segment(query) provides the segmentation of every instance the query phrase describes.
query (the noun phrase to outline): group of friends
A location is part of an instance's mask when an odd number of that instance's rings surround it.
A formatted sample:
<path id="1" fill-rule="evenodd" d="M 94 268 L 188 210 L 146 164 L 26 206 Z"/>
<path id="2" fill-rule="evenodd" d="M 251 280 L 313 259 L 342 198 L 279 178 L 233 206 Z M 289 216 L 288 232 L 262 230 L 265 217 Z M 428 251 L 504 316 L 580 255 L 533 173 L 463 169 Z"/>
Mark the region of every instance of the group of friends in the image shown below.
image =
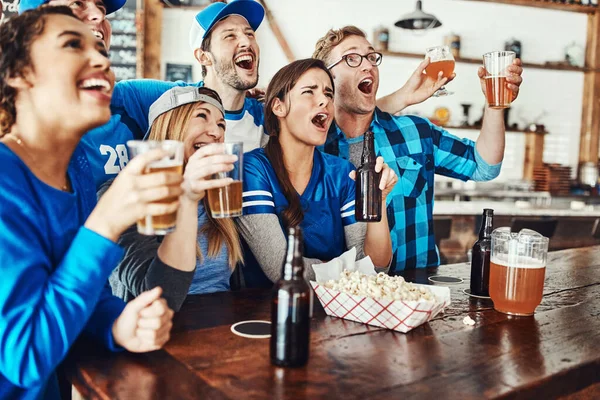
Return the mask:
<path id="1" fill-rule="evenodd" d="M 440 76 L 434 81 L 423 73 L 430 61 L 426 58 L 398 91 L 378 99 L 379 69 L 382 59 L 361 30 L 353 26 L 330 30 L 316 44 L 312 58 L 294 61 L 274 74 L 261 100 L 247 94 L 257 86 L 260 52 L 255 35 L 264 19 L 264 8 L 254 0 L 237 0 L 209 5 L 195 16 L 189 39 L 192 54 L 202 67 L 203 80 L 195 83 L 148 80 L 115 81 L 108 58 L 111 30 L 107 15 L 121 8 L 125 0 L 27 0 L 21 0 L 20 14 L 0 25 L 0 269 L 0 398 L 58 398 L 56 369 L 80 333 L 91 336 L 113 351 L 147 352 L 160 348 L 169 340 L 173 311 L 179 310 L 187 295 L 229 290 L 232 273 L 237 270 L 245 287 L 268 287 L 279 278 L 286 245 L 285 228 L 297 225 L 303 228 L 306 279 L 314 278 L 313 264 L 329 261 L 355 246 L 358 259 L 369 255 L 378 270 L 391 272 L 439 265 L 433 230 L 434 173 L 464 180 L 491 180 L 499 174 L 504 152 L 503 110 L 485 109 L 482 130 L 476 142 L 456 137 L 422 117 L 395 115 L 406 107 L 424 101 L 450 79 Z M 355 192 L 354 171 L 360 162 L 364 132 L 373 131 L 385 213 L 379 223 L 359 223 L 354 218 Z M 244 143 L 243 216 L 233 219 L 213 219 L 206 203 L 206 190 L 231 184 L 230 179 L 211 179 L 217 173 L 232 170 L 236 157 L 222 153 L 224 140 Z M 166 155 L 159 149 L 129 159 L 126 142 L 133 139 L 176 140 L 184 143 L 184 173 L 145 172 L 148 165 Z M 160 215 L 177 210 L 176 231 L 163 237 L 139 235 L 134 223 L 146 215 Z M 520 59 L 509 68 L 508 85 L 516 97 L 523 79 Z M 483 88 L 485 70 L 477 71 Z"/>

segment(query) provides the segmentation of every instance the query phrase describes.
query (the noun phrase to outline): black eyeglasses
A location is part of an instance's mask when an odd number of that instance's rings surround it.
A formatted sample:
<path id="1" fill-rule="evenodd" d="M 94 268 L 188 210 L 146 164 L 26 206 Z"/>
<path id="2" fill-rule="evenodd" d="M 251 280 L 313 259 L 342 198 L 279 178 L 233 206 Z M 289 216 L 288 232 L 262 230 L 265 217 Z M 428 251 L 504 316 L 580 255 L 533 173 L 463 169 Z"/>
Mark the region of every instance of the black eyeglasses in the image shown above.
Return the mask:
<path id="1" fill-rule="evenodd" d="M 363 58 L 365 58 L 374 66 L 380 65 L 383 57 L 382 53 L 376 52 L 372 52 L 363 56 L 357 53 L 353 53 L 347 54 L 343 56 L 337 61 L 328 66 L 327 69 L 331 69 L 342 61 L 345 61 L 348 66 L 352 68 L 359 67 L 362 63 Z"/>

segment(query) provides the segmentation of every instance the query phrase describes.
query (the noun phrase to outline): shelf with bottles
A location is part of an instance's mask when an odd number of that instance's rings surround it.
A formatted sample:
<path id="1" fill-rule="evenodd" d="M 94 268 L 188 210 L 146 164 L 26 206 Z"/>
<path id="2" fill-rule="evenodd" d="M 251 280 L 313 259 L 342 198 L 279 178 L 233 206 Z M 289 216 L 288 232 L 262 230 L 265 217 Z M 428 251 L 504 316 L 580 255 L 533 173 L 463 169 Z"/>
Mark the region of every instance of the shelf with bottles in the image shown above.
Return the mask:
<path id="1" fill-rule="evenodd" d="M 562 62 L 558 63 L 550 62 L 543 64 L 523 62 L 523 67 L 530 68 L 548 70 L 568 71 L 583 72 L 587 72 L 593 70 L 590 68 L 573 66 Z M 382 51 L 385 56 L 424 59 L 424 54 L 406 52 L 390 51 Z M 464 63 L 482 65 L 482 58 L 477 58 L 455 57 L 455 61 L 459 63 Z"/>
<path id="2" fill-rule="evenodd" d="M 445 125 L 441 127 L 447 130 L 456 130 L 460 129 L 471 130 L 481 130 L 481 126 L 469 125 Z M 540 130 L 535 131 L 524 129 L 515 129 L 508 127 L 505 132 L 516 133 L 530 133 L 544 135 L 549 134 L 549 132 L 544 130 L 545 131 L 538 131 Z"/>
<path id="3" fill-rule="evenodd" d="M 594 0 L 465 0 L 468 1 L 473 1 L 491 3 L 497 3 L 514 5 L 558 10 L 572 12 L 592 14 L 598 11 L 598 1 Z"/>

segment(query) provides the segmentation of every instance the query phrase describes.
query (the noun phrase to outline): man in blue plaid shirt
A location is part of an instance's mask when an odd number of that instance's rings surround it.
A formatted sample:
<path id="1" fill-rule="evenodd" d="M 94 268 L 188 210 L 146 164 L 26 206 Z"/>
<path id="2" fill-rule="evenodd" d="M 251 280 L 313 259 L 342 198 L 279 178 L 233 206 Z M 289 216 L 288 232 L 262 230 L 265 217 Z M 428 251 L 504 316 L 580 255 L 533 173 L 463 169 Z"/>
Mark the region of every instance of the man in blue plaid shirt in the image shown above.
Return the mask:
<path id="1" fill-rule="evenodd" d="M 361 30 L 351 25 L 338 30 L 330 30 L 317 44 L 313 57 L 324 61 L 334 76 L 335 90 L 335 122 L 331 127 L 323 151 L 349 159 L 355 166 L 360 164 L 364 131 L 370 130 L 374 131 L 376 152 L 398 174 L 399 182 L 387 199 L 387 210 L 394 253 L 390 273 L 398 271 L 439 265 L 440 259 L 435 243 L 433 224 L 434 173 L 463 180 L 487 181 L 496 178 L 500 171 L 505 145 L 505 133 L 503 110 L 493 110 L 486 106 L 482 128 L 477 142 L 457 138 L 424 118 L 413 116 L 394 116 L 377 108 L 375 102 L 379 81 L 379 66 L 383 56 L 376 52 Z M 516 98 L 522 79 L 521 60 L 516 60 L 509 70 L 508 85 Z M 484 71 L 480 67 L 478 74 L 485 94 Z M 425 69 L 430 60 L 425 60 L 417 70 L 417 75 Z M 426 75 L 416 76 L 421 79 L 427 79 Z M 406 99 L 410 103 L 417 103 L 412 99 Z"/>

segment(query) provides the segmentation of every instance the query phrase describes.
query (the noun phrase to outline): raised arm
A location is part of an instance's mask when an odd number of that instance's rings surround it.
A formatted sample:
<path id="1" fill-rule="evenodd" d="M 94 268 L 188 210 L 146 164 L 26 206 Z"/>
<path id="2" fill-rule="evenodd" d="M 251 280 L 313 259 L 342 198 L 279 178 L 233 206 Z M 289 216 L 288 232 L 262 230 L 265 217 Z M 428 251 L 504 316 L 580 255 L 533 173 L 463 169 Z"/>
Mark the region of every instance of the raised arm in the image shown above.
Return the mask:
<path id="1" fill-rule="evenodd" d="M 408 80 L 401 88 L 386 96 L 377 99 L 377 106 L 384 111 L 393 114 L 397 113 L 409 106 L 421 103 L 429 98 L 439 89 L 445 84 L 452 80 L 457 74 L 453 74 L 449 79 L 442 76 L 435 80 L 427 76 L 424 71 L 430 62 L 428 57 L 421 62 L 417 68 L 412 74 Z"/>
<path id="2" fill-rule="evenodd" d="M 476 143 L 477 151 L 485 163 L 493 165 L 499 163 L 503 160 L 505 145 L 505 136 L 504 113 L 504 109 L 492 109 L 488 107 L 486 102 L 482 126 L 479 136 Z M 513 101 L 517 98 L 520 86 L 523 80 L 521 76 L 523 71 L 522 64 L 520 59 L 515 59 L 512 65 L 507 68 L 510 74 L 507 78 L 508 87 L 513 93 Z M 486 91 L 484 76 L 486 71 L 481 66 L 478 70 L 478 74 L 481 86 L 484 96 Z"/>

